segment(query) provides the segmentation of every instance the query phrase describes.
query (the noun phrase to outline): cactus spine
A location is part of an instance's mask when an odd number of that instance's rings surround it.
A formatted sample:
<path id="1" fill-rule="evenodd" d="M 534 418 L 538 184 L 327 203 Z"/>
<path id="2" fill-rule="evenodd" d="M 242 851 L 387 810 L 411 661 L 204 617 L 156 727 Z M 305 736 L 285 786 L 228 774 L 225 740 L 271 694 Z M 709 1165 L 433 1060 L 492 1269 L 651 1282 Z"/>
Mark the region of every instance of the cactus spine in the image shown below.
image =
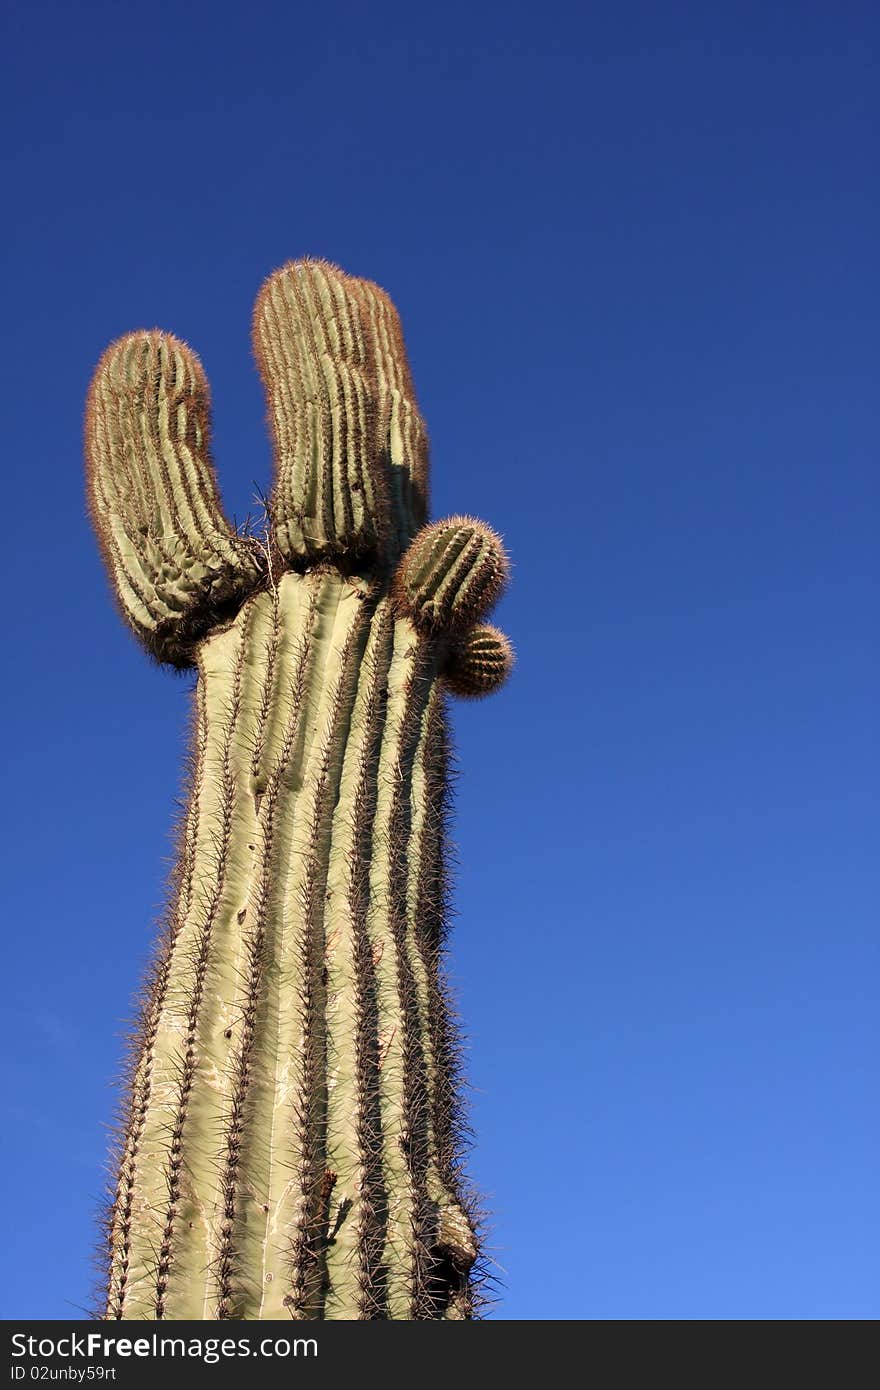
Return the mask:
<path id="1" fill-rule="evenodd" d="M 107 1231 L 107 1318 L 426 1319 L 472 1317 L 479 1235 L 461 1169 L 456 1042 L 443 979 L 447 765 L 446 688 L 481 694 L 501 683 L 510 665 L 510 647 L 495 629 L 473 626 L 497 595 L 507 569 L 503 548 L 489 528 L 464 518 L 426 528 L 427 450 L 395 310 L 381 290 L 321 262 L 305 261 L 276 271 L 259 293 L 254 320 L 255 351 L 267 390 L 275 449 L 275 478 L 264 539 L 238 535 L 224 519 L 209 452 L 207 384 L 195 354 L 167 333 L 132 333 L 104 353 L 90 389 L 86 435 L 89 499 L 98 536 L 123 615 L 152 656 L 197 671 L 189 795 L 165 936 L 154 962 L 133 1047 Z"/>

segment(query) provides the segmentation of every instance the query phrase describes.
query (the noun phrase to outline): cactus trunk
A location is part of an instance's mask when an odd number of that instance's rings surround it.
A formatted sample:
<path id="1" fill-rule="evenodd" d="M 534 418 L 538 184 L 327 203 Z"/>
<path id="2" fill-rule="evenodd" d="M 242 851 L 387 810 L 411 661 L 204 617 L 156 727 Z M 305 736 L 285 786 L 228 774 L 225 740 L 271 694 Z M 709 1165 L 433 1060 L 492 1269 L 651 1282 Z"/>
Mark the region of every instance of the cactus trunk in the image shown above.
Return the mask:
<path id="1" fill-rule="evenodd" d="M 197 358 L 165 335 L 133 335 L 106 354 L 93 385 L 87 444 L 94 516 L 127 621 L 154 656 L 197 670 L 189 791 L 167 928 L 148 985 L 134 1045 L 108 1229 L 106 1317 L 134 1319 L 451 1319 L 473 1317 L 477 1225 L 461 1172 L 456 1042 L 443 979 L 447 765 L 446 688 L 477 696 L 500 684 L 510 665 L 510 647 L 496 630 L 474 625 L 503 582 L 504 554 L 490 529 L 465 517 L 418 530 L 412 485 L 424 441 L 387 302 L 375 288 L 310 263 L 274 276 L 258 303 L 264 372 L 277 399 L 278 481 L 264 544 L 225 530 L 207 450 L 207 395 Z M 319 366 L 333 399 L 316 434 L 314 401 Z M 284 352 L 261 322 L 276 330 L 284 305 L 293 306 Z M 318 437 L 326 443 L 326 466 L 315 481 Z M 359 423 L 345 433 L 346 409 Z"/>
<path id="2" fill-rule="evenodd" d="M 250 597 L 229 627 L 201 646 L 191 796 L 184 829 L 174 916 L 147 1002 L 112 1230 L 110 1316 L 153 1318 L 408 1318 L 468 1315 L 465 1274 L 475 1255 L 474 1235 L 464 1214 L 455 1154 L 454 1103 L 447 1080 L 450 1042 L 440 971 L 443 888 L 435 842 L 443 824 L 445 713 L 433 663 L 408 619 L 396 617 L 368 580 L 330 570 L 282 576 L 276 587 Z"/>

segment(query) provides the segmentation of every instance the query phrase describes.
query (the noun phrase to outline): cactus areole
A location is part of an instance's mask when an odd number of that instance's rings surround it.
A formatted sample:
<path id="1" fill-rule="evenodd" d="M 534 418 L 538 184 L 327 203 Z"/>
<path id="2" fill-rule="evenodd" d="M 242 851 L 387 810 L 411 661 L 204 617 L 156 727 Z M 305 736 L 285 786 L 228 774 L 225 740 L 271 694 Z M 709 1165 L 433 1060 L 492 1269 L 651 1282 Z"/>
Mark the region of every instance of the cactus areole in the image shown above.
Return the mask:
<path id="1" fill-rule="evenodd" d="M 107 348 L 90 386 L 86 430 L 87 484 L 92 518 L 122 615 L 156 660 L 197 671 L 188 794 L 165 930 L 152 965 L 131 1050 L 107 1224 L 105 1317 L 120 1319 L 454 1319 L 474 1317 L 480 1301 L 478 1223 L 462 1170 L 457 1047 L 443 976 L 448 750 L 445 695 L 483 696 L 503 683 L 513 658 L 506 637 L 482 621 L 505 582 L 508 561 L 492 529 L 466 516 L 427 524 L 427 446 L 395 309 L 383 291 L 322 261 L 290 262 L 268 279 L 257 299 L 253 332 L 274 441 L 274 476 L 264 536 L 236 532 L 224 517 L 210 455 L 208 388 L 199 360 L 183 342 L 161 331 L 131 333 Z"/>

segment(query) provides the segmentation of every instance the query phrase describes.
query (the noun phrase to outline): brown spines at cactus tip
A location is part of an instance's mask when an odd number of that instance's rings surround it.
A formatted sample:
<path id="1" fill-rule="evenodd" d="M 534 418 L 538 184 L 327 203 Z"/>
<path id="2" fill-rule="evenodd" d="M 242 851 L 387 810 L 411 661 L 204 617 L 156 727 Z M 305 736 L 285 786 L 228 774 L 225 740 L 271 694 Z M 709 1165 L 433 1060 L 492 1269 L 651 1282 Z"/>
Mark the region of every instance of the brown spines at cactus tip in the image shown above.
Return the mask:
<path id="1" fill-rule="evenodd" d="M 327 557 L 355 561 L 372 559 L 383 550 L 388 527 L 388 486 L 379 456 L 376 360 L 372 334 L 365 324 L 355 286 L 350 277 L 324 261 L 305 261 L 288 263 L 268 278 L 256 299 L 253 324 L 253 347 L 267 395 L 275 462 L 275 477 L 271 500 L 274 543 L 287 564 L 299 569 Z"/>
<path id="2" fill-rule="evenodd" d="M 442 674 L 445 685 L 452 694 L 467 698 L 479 698 L 494 692 L 504 684 L 514 664 L 514 654 L 509 639 L 496 627 L 486 624 L 476 625 L 450 643 Z"/>
<path id="3" fill-rule="evenodd" d="M 457 516 L 425 526 L 416 536 L 401 560 L 394 578 L 394 596 L 398 611 L 409 617 L 418 629 L 425 633 L 459 633 L 486 614 L 499 597 L 508 577 L 509 565 L 501 540 L 489 526 L 477 519 Z"/>
<path id="4" fill-rule="evenodd" d="M 236 534 L 223 514 L 209 451 L 209 395 L 200 360 L 182 341 L 156 329 L 128 334 L 111 345 L 99 361 L 88 395 L 85 438 L 89 508 L 105 562 L 125 619 L 154 657 L 177 666 L 192 665 L 194 645 L 254 587 L 260 580 L 259 550 L 254 542 Z"/>

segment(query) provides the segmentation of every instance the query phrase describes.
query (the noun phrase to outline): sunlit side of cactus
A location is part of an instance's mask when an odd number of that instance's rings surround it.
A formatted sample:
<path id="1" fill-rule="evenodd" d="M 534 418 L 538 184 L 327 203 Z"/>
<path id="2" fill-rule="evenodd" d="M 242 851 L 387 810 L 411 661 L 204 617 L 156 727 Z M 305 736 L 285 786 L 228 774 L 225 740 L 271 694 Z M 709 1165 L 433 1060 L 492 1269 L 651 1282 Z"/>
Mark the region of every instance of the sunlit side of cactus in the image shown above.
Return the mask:
<path id="1" fill-rule="evenodd" d="M 512 661 L 506 638 L 480 621 L 502 588 L 508 567 L 500 541 L 488 527 L 465 517 L 427 526 L 427 445 L 394 308 L 383 291 L 319 261 L 291 263 L 270 277 L 257 299 L 253 342 L 269 400 L 276 469 L 264 537 L 238 535 L 223 516 L 209 449 L 208 389 L 200 364 L 187 345 L 160 331 L 130 334 L 107 349 L 90 388 L 86 435 L 89 505 L 122 614 L 153 657 L 197 672 L 189 793 L 165 936 L 155 958 L 133 1047 L 107 1231 L 105 1316 L 130 1319 L 428 1319 L 472 1317 L 479 1264 L 478 1223 L 462 1172 L 456 1041 L 443 980 L 448 741 L 443 692 L 482 696 L 503 682 Z"/>

